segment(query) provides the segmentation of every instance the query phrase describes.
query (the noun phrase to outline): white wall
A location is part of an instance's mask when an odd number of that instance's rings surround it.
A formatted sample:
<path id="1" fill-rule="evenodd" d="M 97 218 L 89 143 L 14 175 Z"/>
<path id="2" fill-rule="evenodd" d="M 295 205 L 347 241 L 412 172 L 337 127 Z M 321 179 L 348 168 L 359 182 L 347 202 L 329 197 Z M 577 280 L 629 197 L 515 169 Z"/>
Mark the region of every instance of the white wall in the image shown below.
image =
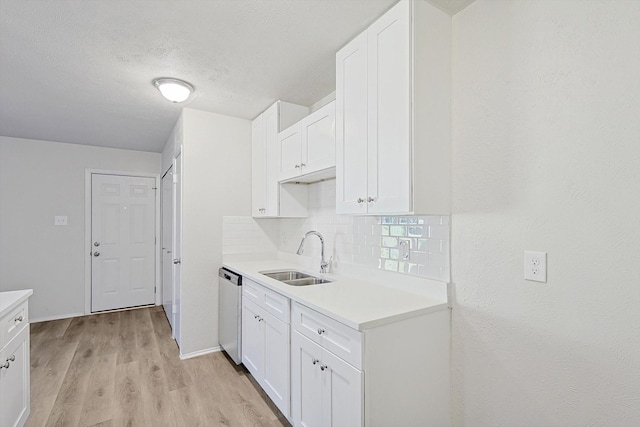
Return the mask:
<path id="1" fill-rule="evenodd" d="M 4 137 L 0 137 L 0 291 L 33 288 L 34 293 L 30 301 L 30 315 L 33 320 L 84 314 L 85 300 L 84 268 L 85 198 L 85 168 L 155 173 L 160 172 L 160 154 L 143 152 Z M 55 215 L 68 215 L 68 226 L 53 226 Z"/>
<path id="2" fill-rule="evenodd" d="M 640 24 L 640 1 L 477 1 L 453 18 L 453 168 L 452 279 L 455 289 L 453 316 L 453 419 L 456 426 L 640 426 Z M 523 281 L 523 250 L 548 251 L 548 283 Z"/>
<path id="3" fill-rule="evenodd" d="M 185 354 L 218 347 L 218 270 L 222 263 L 222 216 L 245 216 L 251 214 L 251 129 L 249 120 L 240 119 L 186 108 L 183 112 L 183 254 L 182 258 L 183 276 L 182 282 L 181 353 Z"/>

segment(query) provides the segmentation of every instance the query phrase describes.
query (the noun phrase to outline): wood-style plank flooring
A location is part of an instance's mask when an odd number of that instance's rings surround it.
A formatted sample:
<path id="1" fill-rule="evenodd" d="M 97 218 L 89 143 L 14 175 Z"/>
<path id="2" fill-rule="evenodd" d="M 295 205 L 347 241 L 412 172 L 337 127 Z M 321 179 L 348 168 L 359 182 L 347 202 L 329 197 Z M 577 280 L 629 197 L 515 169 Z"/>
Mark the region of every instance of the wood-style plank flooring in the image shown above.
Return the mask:
<path id="1" fill-rule="evenodd" d="M 31 412 L 26 427 L 55 426 L 71 427 L 76 426 L 189 426 L 290 426 L 286 420 L 243 367 L 237 367 L 224 353 L 219 352 L 181 361 L 162 307 L 152 307 L 31 324 Z"/>

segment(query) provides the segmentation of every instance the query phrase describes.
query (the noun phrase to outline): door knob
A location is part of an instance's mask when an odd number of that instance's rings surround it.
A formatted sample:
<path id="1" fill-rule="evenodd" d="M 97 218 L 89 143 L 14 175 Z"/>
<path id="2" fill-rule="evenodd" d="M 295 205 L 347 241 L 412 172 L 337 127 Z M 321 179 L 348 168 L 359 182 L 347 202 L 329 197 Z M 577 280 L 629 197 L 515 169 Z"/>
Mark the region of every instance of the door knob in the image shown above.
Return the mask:
<path id="1" fill-rule="evenodd" d="M 97 251 L 93 253 L 93 256 L 96 257 L 100 256 L 100 252 Z"/>

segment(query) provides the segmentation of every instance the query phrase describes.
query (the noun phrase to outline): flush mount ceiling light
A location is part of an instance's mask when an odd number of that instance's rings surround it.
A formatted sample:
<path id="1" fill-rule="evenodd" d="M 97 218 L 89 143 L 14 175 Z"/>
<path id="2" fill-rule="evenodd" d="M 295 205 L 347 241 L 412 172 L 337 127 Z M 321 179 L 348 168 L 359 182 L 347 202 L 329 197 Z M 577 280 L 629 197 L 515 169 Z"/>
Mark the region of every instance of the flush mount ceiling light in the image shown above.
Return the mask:
<path id="1" fill-rule="evenodd" d="M 189 98 L 190 94 L 194 91 L 194 87 L 187 82 L 173 78 L 158 78 L 152 81 L 154 85 L 167 100 L 176 103 L 183 102 Z"/>

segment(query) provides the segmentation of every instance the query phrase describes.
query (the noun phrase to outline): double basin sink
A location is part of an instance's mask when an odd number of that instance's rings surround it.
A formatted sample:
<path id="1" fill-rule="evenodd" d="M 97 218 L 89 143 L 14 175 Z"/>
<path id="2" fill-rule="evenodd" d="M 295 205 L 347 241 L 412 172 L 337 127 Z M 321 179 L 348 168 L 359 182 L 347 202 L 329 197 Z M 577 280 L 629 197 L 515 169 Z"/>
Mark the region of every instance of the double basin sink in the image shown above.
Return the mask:
<path id="1" fill-rule="evenodd" d="M 287 270 L 285 271 L 264 271 L 259 273 L 268 277 L 282 282 L 291 286 L 307 286 L 328 283 L 332 281 L 293 270 Z"/>

